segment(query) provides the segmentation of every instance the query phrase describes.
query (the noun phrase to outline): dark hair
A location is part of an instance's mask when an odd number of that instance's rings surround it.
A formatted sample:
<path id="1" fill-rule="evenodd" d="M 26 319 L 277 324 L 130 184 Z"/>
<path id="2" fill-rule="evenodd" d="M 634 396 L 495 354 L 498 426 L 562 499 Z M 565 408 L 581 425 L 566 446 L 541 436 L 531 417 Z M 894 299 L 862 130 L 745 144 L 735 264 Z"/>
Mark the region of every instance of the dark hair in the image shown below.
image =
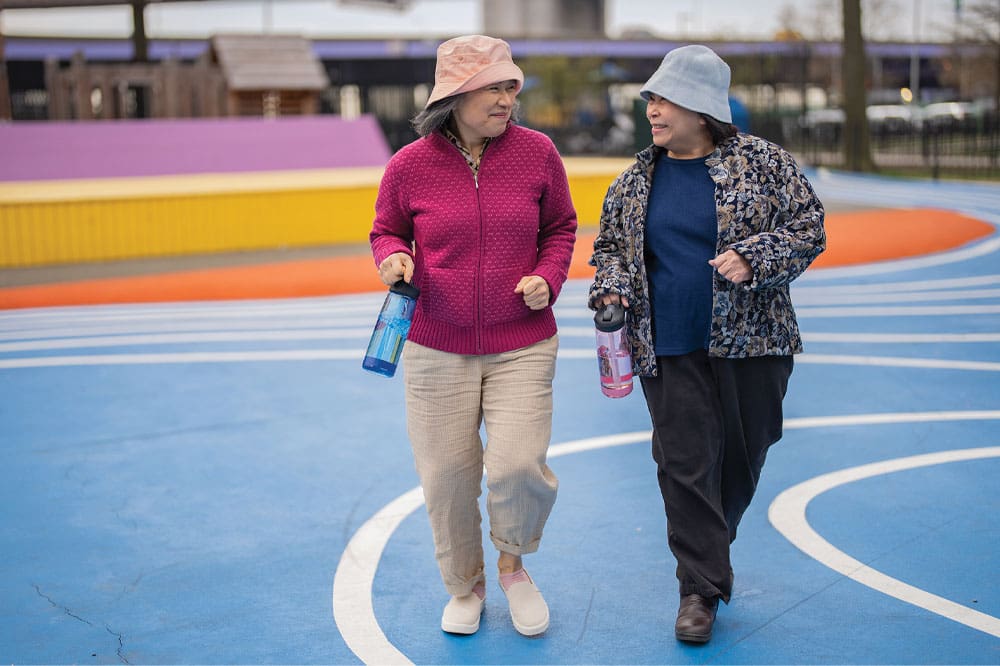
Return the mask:
<path id="1" fill-rule="evenodd" d="M 420 111 L 410 122 L 414 130 L 419 136 L 424 137 L 441 130 L 450 122 L 460 99 L 464 93 L 443 98 L 435 102 L 428 107 Z M 520 101 L 515 99 L 511 112 L 511 120 L 515 122 L 518 120 L 518 114 L 520 107 Z"/>
<path id="2" fill-rule="evenodd" d="M 419 136 L 424 137 L 442 129 L 450 119 L 459 99 L 460 95 L 453 95 L 437 101 L 419 112 L 411 121 L 411 125 Z"/>
<path id="3" fill-rule="evenodd" d="M 705 121 L 706 126 L 710 134 L 713 144 L 717 146 L 729 139 L 737 135 L 739 129 L 733 124 L 723 122 L 703 113 L 699 114 Z"/>

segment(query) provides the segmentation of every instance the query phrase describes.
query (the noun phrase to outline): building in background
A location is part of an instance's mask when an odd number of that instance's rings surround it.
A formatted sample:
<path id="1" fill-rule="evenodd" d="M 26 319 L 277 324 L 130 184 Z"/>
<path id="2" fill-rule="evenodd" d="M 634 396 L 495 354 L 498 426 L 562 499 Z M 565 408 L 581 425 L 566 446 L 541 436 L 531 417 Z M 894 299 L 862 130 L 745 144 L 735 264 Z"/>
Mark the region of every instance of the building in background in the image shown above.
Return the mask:
<path id="1" fill-rule="evenodd" d="M 488 34 L 503 38 L 534 39 L 584 38 L 602 38 L 606 36 L 605 21 L 605 0 L 482 0 L 484 31 Z"/>
<path id="2" fill-rule="evenodd" d="M 273 116 L 306 113 L 336 114 L 349 119 L 368 113 L 377 118 L 393 150 L 416 138 L 408 122 L 423 107 L 433 81 L 436 46 L 443 38 L 306 39 L 298 35 L 259 35 L 242 42 L 257 63 L 256 80 L 248 83 L 218 46 L 228 37 L 188 39 L 147 39 L 138 35 L 118 39 L 0 36 L 10 94 L 6 102 L 0 94 L 0 113 L 6 103 L 14 120 L 172 117 L 197 117 L 245 114 Z M 527 78 L 522 95 L 522 122 L 549 134 L 564 154 L 627 155 L 648 138 L 641 111 L 636 105 L 638 89 L 669 49 L 691 42 L 633 31 L 621 39 L 606 36 L 606 0 L 480 0 L 484 32 L 506 38 Z M 996 117 L 998 46 L 987 40 L 956 40 L 948 42 L 868 41 L 868 101 L 873 107 L 873 130 L 886 136 L 922 129 L 925 108 L 950 115 L 934 119 L 933 128 L 985 129 L 985 120 Z M 835 39 L 806 39 L 794 30 L 781 30 L 772 40 L 699 40 L 717 50 L 733 68 L 733 95 L 749 112 L 748 130 L 787 145 L 808 141 L 808 147 L 838 141 L 841 43 Z M 339 0 L 383 7 L 406 8 L 410 0 Z M 293 74 L 288 49 L 269 46 L 268 38 L 284 40 L 295 48 L 297 68 Z M 85 5 L 89 0 L 41 0 Z"/>

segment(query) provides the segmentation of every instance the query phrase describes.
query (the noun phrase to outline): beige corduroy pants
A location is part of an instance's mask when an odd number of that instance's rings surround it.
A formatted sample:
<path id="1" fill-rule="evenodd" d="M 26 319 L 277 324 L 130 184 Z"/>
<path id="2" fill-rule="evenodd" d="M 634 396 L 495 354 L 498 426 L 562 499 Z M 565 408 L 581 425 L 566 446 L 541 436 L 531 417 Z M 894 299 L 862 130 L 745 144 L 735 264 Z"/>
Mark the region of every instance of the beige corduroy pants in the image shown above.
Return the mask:
<path id="1" fill-rule="evenodd" d="M 528 347 L 499 354 L 478 356 L 447 353 L 409 342 L 402 350 L 408 431 L 431 525 L 437 560 L 446 589 L 453 596 L 467 595 L 478 581 L 484 580 L 484 560 L 479 503 L 484 465 L 487 479 L 487 505 L 491 539 L 498 550 L 517 555 L 536 551 L 557 493 L 558 481 L 545 462 L 551 435 L 552 391 L 558 335 Z M 485 448 L 479 431 L 485 423 Z"/>

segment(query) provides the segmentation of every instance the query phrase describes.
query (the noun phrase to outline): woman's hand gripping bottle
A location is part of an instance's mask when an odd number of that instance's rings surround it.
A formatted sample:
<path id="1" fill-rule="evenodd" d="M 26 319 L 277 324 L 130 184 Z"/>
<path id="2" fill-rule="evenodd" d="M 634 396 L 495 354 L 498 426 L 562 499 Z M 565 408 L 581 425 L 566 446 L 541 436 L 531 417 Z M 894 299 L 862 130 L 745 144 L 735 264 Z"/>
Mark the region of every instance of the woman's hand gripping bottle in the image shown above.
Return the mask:
<path id="1" fill-rule="evenodd" d="M 632 359 L 628 340 L 624 332 L 625 310 L 621 304 L 613 303 L 601 307 L 594 316 L 601 387 L 603 394 L 612 398 L 621 398 L 631 393 L 633 386 Z"/>
<path id="2" fill-rule="evenodd" d="M 419 292 L 418 288 L 400 279 L 391 286 L 380 311 L 362 365 L 364 369 L 389 377 L 394 376 L 404 343 L 407 337 Z"/>

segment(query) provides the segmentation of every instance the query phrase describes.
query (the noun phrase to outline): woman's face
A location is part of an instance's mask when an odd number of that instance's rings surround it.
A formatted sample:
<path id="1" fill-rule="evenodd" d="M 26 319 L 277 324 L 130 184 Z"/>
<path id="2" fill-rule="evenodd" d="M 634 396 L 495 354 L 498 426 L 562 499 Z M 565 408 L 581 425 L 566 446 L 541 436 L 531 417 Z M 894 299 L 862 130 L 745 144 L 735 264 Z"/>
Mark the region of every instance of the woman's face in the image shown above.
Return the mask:
<path id="1" fill-rule="evenodd" d="M 510 119 L 518 89 L 517 82 L 512 80 L 492 84 L 483 88 L 463 94 L 458 102 L 454 112 L 454 116 L 459 136 L 469 146 L 478 144 L 487 138 L 499 136 L 506 129 L 507 123 Z"/>
<path id="2" fill-rule="evenodd" d="M 700 157 L 710 154 L 714 148 L 710 134 L 702 117 L 697 113 L 676 105 L 657 95 L 651 93 L 647 102 L 646 115 L 651 125 L 652 139 L 654 144 L 667 150 L 669 156 L 683 159 Z"/>

